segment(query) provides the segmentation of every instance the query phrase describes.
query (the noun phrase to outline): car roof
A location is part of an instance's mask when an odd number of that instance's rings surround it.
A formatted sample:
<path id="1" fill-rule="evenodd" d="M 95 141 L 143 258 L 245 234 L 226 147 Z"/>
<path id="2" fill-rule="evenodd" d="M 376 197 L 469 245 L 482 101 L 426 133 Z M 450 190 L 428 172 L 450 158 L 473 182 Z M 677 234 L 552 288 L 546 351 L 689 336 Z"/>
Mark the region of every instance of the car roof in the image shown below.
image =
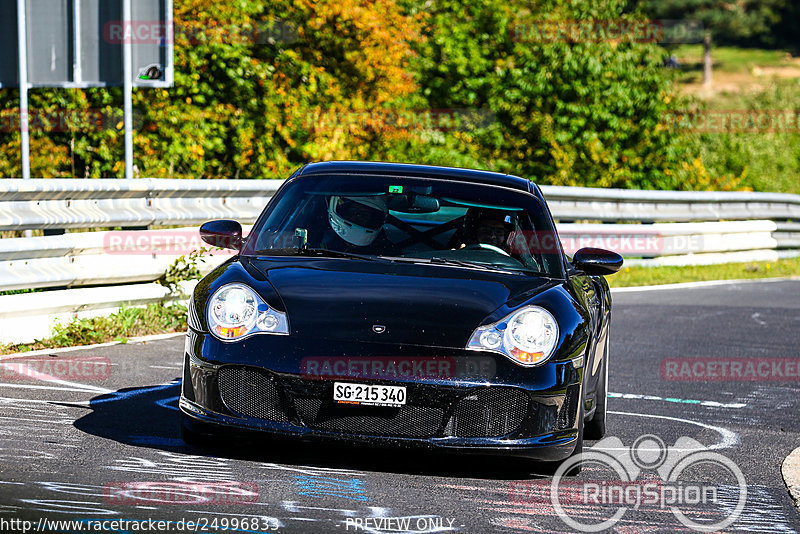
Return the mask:
<path id="1" fill-rule="evenodd" d="M 333 161 L 327 162 L 311 163 L 300 169 L 294 176 L 304 176 L 318 174 L 357 174 L 392 175 L 418 177 L 427 177 L 500 186 L 516 189 L 527 192 L 538 192 L 538 188 L 534 186 L 526 179 L 513 175 L 487 171 L 451 167 L 398 163 L 350 161 Z"/>

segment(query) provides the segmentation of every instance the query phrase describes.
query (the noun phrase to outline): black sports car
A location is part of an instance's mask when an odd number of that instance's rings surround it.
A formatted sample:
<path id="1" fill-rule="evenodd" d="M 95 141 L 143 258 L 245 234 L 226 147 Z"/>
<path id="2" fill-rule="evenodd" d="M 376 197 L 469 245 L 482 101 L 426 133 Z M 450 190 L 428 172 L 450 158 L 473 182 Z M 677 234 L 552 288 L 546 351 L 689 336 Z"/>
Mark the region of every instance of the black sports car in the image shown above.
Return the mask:
<path id="1" fill-rule="evenodd" d="M 514 455 L 558 462 L 581 450 L 583 437 L 600 438 L 605 430 L 609 326 L 612 301 L 604 275 L 616 272 L 623 262 L 618 254 L 598 249 L 580 249 L 570 263 L 564 254 L 540 188 L 526 179 L 491 172 L 401 164 L 354 162 L 309 163 L 291 176 L 271 199 L 245 240 L 237 221 L 211 221 L 201 227 L 204 242 L 240 251 L 200 281 L 191 298 L 181 400 L 184 437 L 197 439 L 226 427 L 261 431 L 276 435 Z"/>

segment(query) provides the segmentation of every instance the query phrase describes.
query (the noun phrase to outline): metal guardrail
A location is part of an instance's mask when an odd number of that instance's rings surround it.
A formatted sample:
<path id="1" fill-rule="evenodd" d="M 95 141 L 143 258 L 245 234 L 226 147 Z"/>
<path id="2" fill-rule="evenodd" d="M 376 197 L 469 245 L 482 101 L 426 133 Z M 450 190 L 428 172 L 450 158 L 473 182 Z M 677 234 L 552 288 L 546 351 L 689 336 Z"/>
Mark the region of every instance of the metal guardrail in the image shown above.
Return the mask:
<path id="1" fill-rule="evenodd" d="M 175 259 L 203 246 L 196 226 L 166 230 L 146 231 L 105 231 L 70 233 L 58 235 L 24 238 L 0 239 L 0 291 L 27 289 L 124 284 L 139 282 L 151 282 L 160 279 Z M 230 256 L 233 251 L 206 254 L 198 266 L 202 273 L 207 272 Z"/>
<path id="2" fill-rule="evenodd" d="M 586 220 L 602 222 L 622 222 L 633 223 L 722 221 L 771 220 L 778 224 L 773 233 L 778 249 L 800 249 L 800 195 L 773 193 L 745 192 L 699 192 L 632 190 L 547 186 L 540 186 L 554 217 L 561 220 Z"/>
<path id="3" fill-rule="evenodd" d="M 131 227 L 200 224 L 206 220 L 236 216 L 243 220 L 252 222 L 283 181 L 273 180 L 204 180 L 148 179 L 127 180 L 105 179 L 90 180 L 76 179 L 56 179 L 38 180 L 0 179 L 0 230 L 59 229 L 106 227 Z"/>
<path id="4" fill-rule="evenodd" d="M 214 218 L 237 217 L 243 222 L 253 222 L 271 196 L 282 184 L 283 180 L 181 180 L 175 179 L 99 180 L 66 179 L 30 180 L 0 179 L 0 230 L 150 226 L 167 225 L 195 225 Z M 772 220 L 779 223 L 774 236 L 780 248 L 800 248 L 800 195 L 769 193 L 652 191 L 549 186 L 541 186 L 555 219 L 565 221 L 632 222 L 644 223 L 663 222 L 690 222 L 728 220 Z"/>
<path id="5" fill-rule="evenodd" d="M 741 192 L 698 192 L 608 189 L 552 186 L 540 186 L 555 217 L 604 221 L 649 222 L 676 222 L 730 220 L 749 220 L 760 219 L 800 221 L 800 195 L 773 193 Z"/>
<path id="6" fill-rule="evenodd" d="M 545 186 L 541 188 L 558 223 L 559 233 L 568 252 L 587 245 L 620 250 L 624 256 L 641 258 L 628 263 L 663 264 L 711 263 L 778 259 L 778 254 L 800 249 L 800 195 L 734 192 L 710 192 L 641 191 Z M 54 320 L 109 312 L 123 303 L 137 305 L 172 298 L 161 285 L 153 284 L 185 249 L 115 254 L 110 248 L 112 237 L 120 234 L 107 231 L 81 231 L 36 237 L 0 239 L 0 291 L 34 288 L 69 288 L 36 293 L 0 296 L 0 342 L 24 342 L 45 336 Z M 169 232 L 196 236 L 196 225 L 211 219 L 230 218 L 252 224 L 283 180 L 173 180 L 155 179 L 115 180 L 54 179 L 42 180 L 0 179 L 0 230 L 51 229 L 105 229 L 119 227 L 173 226 Z M 151 243 L 161 230 L 140 230 L 132 233 Z M 200 266 L 206 272 L 229 256 L 225 254 L 215 256 Z"/>

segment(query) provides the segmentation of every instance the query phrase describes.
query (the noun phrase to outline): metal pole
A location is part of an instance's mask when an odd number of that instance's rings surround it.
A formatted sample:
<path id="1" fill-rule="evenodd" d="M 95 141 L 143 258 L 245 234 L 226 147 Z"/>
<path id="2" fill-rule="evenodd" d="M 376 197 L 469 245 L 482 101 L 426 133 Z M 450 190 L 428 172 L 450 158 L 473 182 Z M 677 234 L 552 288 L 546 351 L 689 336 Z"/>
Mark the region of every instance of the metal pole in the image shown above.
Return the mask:
<path id="1" fill-rule="evenodd" d="M 80 0 L 73 0 L 73 19 L 74 46 L 73 75 L 73 82 L 82 82 L 82 65 L 81 61 L 82 55 L 81 53 L 82 47 L 81 37 L 82 33 L 81 9 Z"/>
<path id="2" fill-rule="evenodd" d="M 19 111 L 20 117 L 21 151 L 22 179 L 30 179 L 30 164 L 29 159 L 30 155 L 29 140 L 28 94 L 27 51 L 26 12 L 25 0 L 17 0 L 18 51 L 20 99 Z"/>
<path id="3" fill-rule="evenodd" d="M 132 101 L 132 42 L 134 35 L 131 20 L 132 13 L 131 6 L 131 0 L 123 0 L 123 71 L 124 115 L 124 134 L 125 156 L 125 178 L 129 179 L 133 178 L 133 147 L 132 114 L 133 110 Z"/>

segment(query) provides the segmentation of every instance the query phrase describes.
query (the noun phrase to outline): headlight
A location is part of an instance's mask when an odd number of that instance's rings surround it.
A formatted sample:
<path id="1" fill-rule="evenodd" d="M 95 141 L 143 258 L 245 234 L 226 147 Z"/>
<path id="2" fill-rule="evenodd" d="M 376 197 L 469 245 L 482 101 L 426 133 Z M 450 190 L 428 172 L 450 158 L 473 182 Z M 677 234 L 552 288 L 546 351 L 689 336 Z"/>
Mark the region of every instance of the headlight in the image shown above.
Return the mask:
<path id="1" fill-rule="evenodd" d="M 210 330 L 214 336 L 224 341 L 230 341 L 237 340 L 249 335 L 258 333 L 279 334 L 289 334 L 288 322 L 286 314 L 270 308 L 253 289 L 243 284 L 234 283 L 223 286 L 216 291 L 208 301 L 207 310 L 207 317 Z"/>
<path id="2" fill-rule="evenodd" d="M 557 322 L 551 313 L 538 306 L 526 306 L 501 320 L 489 325 L 479 327 L 472 335 L 466 348 L 470 350 L 478 350 L 496 352 L 504 355 L 519 365 L 530 367 L 541 365 L 551 357 L 558 341 L 559 333 Z"/>

